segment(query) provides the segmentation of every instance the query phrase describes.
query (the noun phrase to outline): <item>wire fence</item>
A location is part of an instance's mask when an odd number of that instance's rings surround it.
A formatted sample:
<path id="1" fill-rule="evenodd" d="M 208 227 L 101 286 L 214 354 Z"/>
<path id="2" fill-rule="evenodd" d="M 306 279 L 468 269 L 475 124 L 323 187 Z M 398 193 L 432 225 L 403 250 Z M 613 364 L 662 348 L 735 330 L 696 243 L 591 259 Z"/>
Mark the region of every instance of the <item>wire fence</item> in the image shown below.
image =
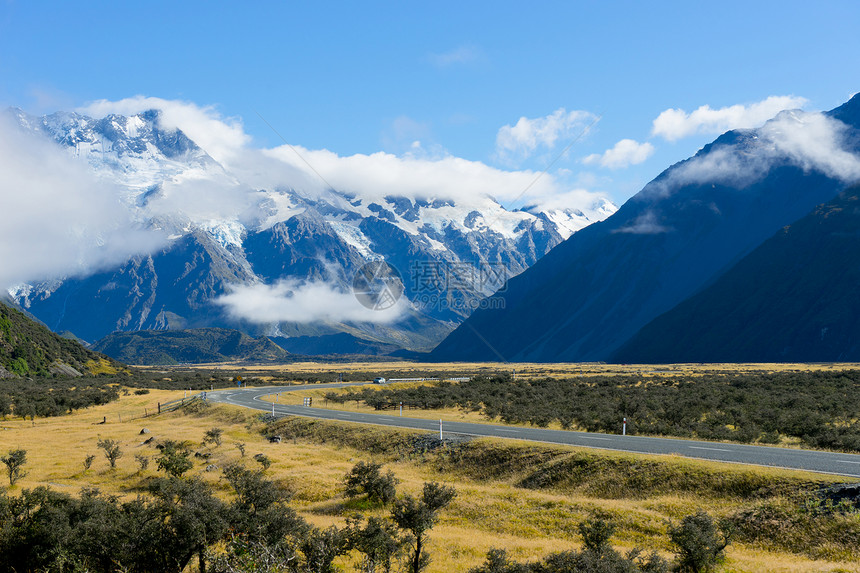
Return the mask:
<path id="1" fill-rule="evenodd" d="M 204 393 L 198 393 L 178 399 L 163 403 L 159 403 L 154 407 L 144 407 L 142 413 L 140 410 L 121 412 L 116 413 L 118 423 L 122 423 L 151 417 L 159 414 L 173 411 L 186 405 L 199 400 L 204 399 Z M 105 424 L 109 423 L 108 417 L 104 416 L 102 421 L 95 424 Z"/>

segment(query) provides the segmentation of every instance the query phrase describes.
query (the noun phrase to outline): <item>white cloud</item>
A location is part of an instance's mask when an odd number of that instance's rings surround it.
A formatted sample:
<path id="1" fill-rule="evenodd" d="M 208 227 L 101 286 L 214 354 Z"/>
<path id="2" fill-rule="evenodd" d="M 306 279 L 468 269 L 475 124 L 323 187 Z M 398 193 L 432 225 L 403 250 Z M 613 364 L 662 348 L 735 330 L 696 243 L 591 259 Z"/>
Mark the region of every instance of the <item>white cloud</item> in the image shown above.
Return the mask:
<path id="1" fill-rule="evenodd" d="M 381 135 L 381 142 L 383 147 L 388 150 L 396 153 L 400 153 L 410 150 L 415 142 L 419 142 L 420 147 L 420 140 L 425 140 L 431 138 L 431 128 L 429 123 L 421 122 L 404 115 L 401 115 L 394 119 L 386 129 L 384 129 Z"/>
<path id="2" fill-rule="evenodd" d="M 144 187 L 135 183 L 132 191 L 111 181 L 110 169 L 100 169 L 101 179 L 93 174 L 82 157 L 75 160 L 68 151 L 34 136 L 26 137 L 15 128 L 3 130 L 1 167 L 2 212 L 19 214 L 5 225 L 2 279 L 15 282 L 87 272 L 111 262 L 119 263 L 132 253 L 149 252 L 161 245 L 157 237 L 128 231 L 139 221 L 154 218 L 183 226 L 189 221 L 203 227 L 219 220 L 251 227 L 262 222 L 272 223 L 269 207 L 260 208 L 261 190 L 294 190 L 311 199 L 325 194 L 329 187 L 358 195 L 366 204 L 394 194 L 415 199 L 453 199 L 460 208 L 486 208 L 490 201 L 587 210 L 606 196 L 586 191 L 583 184 L 570 184 L 564 176 L 527 170 L 506 170 L 453 156 L 437 145 L 426 146 L 414 139 L 403 156 L 383 152 L 342 157 L 330 151 L 283 146 L 272 149 L 253 148 L 239 121 L 224 120 L 211 107 L 147 97 L 136 97 L 115 102 L 97 101 L 81 111 L 98 118 L 108 113 L 132 114 L 154 108 L 162 111 L 161 120 L 165 127 L 182 129 L 208 153 L 226 165 L 226 170 L 194 167 L 166 171 L 160 181 L 157 168 L 144 174 L 160 186 L 158 192 L 151 194 L 143 208 L 135 199 Z M 560 122 L 579 115 L 555 114 Z M 22 242 L 32 228 L 38 237 Z M 286 205 L 278 213 L 299 212 Z M 402 121 L 406 133 L 414 127 Z"/>
<path id="3" fill-rule="evenodd" d="M 817 169 L 829 176 L 848 182 L 860 180 L 860 156 L 845 149 L 845 139 L 846 125 L 821 113 L 783 112 L 772 121 L 767 123 L 759 132 L 760 136 L 771 142 L 778 151 L 790 157 L 796 163 L 805 169 Z"/>
<path id="4" fill-rule="evenodd" d="M 259 284 L 234 286 L 230 292 L 218 298 L 215 302 L 225 307 L 233 317 L 260 324 L 283 322 L 309 323 L 314 322 L 355 322 L 387 324 L 400 319 L 408 308 L 405 298 L 399 299 L 395 305 L 383 310 L 374 310 L 366 307 L 350 292 L 344 292 L 325 282 L 310 282 L 304 283 L 294 280 L 284 280 L 273 285 Z"/>
<path id="5" fill-rule="evenodd" d="M 97 178 L 85 165 L 75 160 L 52 142 L 24 132 L 5 115 L 0 120 L 0 213 L 4 214 L 0 230 L 0 286 L 6 288 L 21 282 L 89 273 L 110 265 L 121 263 L 131 255 L 149 252 L 161 246 L 165 240 L 159 233 L 142 230 L 126 208 L 120 202 L 120 189 Z"/>
<path id="6" fill-rule="evenodd" d="M 442 157 L 426 157 L 421 154 L 411 153 L 401 156 L 380 152 L 369 155 L 359 154 L 343 157 L 327 150 L 310 150 L 293 146 L 336 190 L 354 193 L 368 200 L 377 200 L 389 195 L 405 196 L 415 199 L 453 199 L 459 206 L 478 205 L 490 196 L 504 203 L 517 201 L 521 204 L 539 204 L 562 197 L 577 201 L 564 206 L 572 208 L 586 208 L 604 195 L 580 190 L 574 195 L 568 195 L 569 189 L 550 173 L 538 178 L 539 173 L 529 170 L 508 171 L 491 167 L 483 163 L 446 155 Z M 264 151 L 265 155 L 279 160 L 294 169 L 307 171 L 309 185 L 316 185 L 316 192 L 323 192 L 325 185 L 321 180 L 310 177 L 309 169 L 290 147 L 281 147 Z M 267 177 L 277 176 L 277 169 L 273 167 L 266 172 Z M 580 204 L 577 199 L 587 199 L 587 204 Z"/>
<path id="7" fill-rule="evenodd" d="M 615 233 L 637 234 L 644 235 L 667 233 L 670 229 L 660 224 L 655 213 L 649 210 L 641 214 L 633 221 L 627 225 L 612 231 Z"/>
<path id="8" fill-rule="evenodd" d="M 241 121 L 234 118 L 223 118 L 213 106 L 201 107 L 193 103 L 154 97 L 137 96 L 117 101 L 99 100 L 80 108 L 78 112 L 95 117 L 102 117 L 109 114 L 132 115 L 155 108 L 162 112 L 160 120 L 165 129 L 180 129 L 217 161 L 229 165 L 240 149 L 250 143 L 251 139 L 244 131 Z"/>
<path id="9" fill-rule="evenodd" d="M 671 141 L 698 134 L 719 134 L 732 129 L 752 128 L 759 126 L 783 110 L 800 108 L 808 102 L 805 98 L 793 96 L 770 96 L 765 100 L 747 105 L 736 105 L 715 109 L 707 105 L 702 106 L 690 113 L 680 109 L 666 109 L 653 122 L 652 135 L 659 136 Z"/>
<path id="10" fill-rule="evenodd" d="M 472 45 L 462 45 L 450 51 L 438 54 L 434 53 L 428 56 L 429 61 L 435 66 L 441 68 L 446 68 L 453 65 L 457 65 L 473 63 L 482 59 L 483 55 L 481 51 L 476 47 Z"/>
<path id="11" fill-rule="evenodd" d="M 132 114 L 151 109 L 162 110 L 161 122 L 168 128 L 179 128 L 214 158 L 228 167 L 228 175 L 188 173 L 163 184 L 161 196 L 148 206 L 149 213 L 163 215 L 179 213 L 193 220 L 234 217 L 239 213 L 247 213 L 256 199 L 255 189 L 293 188 L 309 195 L 323 193 L 328 186 L 375 200 L 391 194 L 414 198 L 448 198 L 467 203 L 481 200 L 491 196 L 502 202 L 518 200 L 531 204 L 556 203 L 567 198 L 582 197 L 582 191 L 570 195 L 570 188 L 556 177 L 529 170 L 505 170 L 450 155 L 443 147 L 435 144 L 425 145 L 423 139 L 430 136 L 430 126 L 405 116 L 397 117 L 383 137 L 390 138 L 392 145 L 403 147 L 403 155 L 382 152 L 341 157 L 328 150 L 309 150 L 297 145 L 265 149 L 253 148 L 240 120 L 223 118 L 212 106 L 200 107 L 193 103 L 152 97 L 137 96 L 113 102 L 101 100 L 82 108 L 81 112 L 98 118 L 108 113 Z M 587 112 L 560 109 L 549 116 L 530 120 L 523 117 L 511 130 L 509 145 L 513 151 L 518 146 L 537 148 L 554 146 L 557 139 L 575 135 L 596 117 Z M 592 193 L 586 205 L 569 203 L 569 208 L 586 208 L 605 194 Z"/>
<path id="12" fill-rule="evenodd" d="M 631 139 L 623 139 L 618 142 L 612 148 L 607 150 L 602 154 L 593 154 L 588 156 L 583 159 L 583 163 L 588 164 L 598 164 L 604 167 L 612 169 L 618 169 L 642 163 L 650 157 L 654 151 L 654 146 L 648 142 L 640 143 Z"/>
<path id="13" fill-rule="evenodd" d="M 669 193 L 675 186 L 693 183 L 716 183 L 744 187 L 759 181 L 778 162 L 787 161 L 806 170 L 818 170 L 831 177 L 850 183 L 860 180 L 860 156 L 845 148 L 846 124 L 817 112 L 787 111 L 779 114 L 751 135 L 756 139 L 756 144 L 751 146 L 746 144 L 720 146 L 685 162 L 672 171 L 669 179 L 655 182 L 651 188 L 658 193 Z"/>
<path id="14" fill-rule="evenodd" d="M 515 125 L 506 125 L 499 129 L 496 139 L 496 156 L 504 161 L 527 158 L 539 149 L 553 149 L 559 139 L 568 139 L 577 135 L 597 118 L 589 112 L 578 110 L 567 112 L 564 108 L 560 108 L 548 116 L 537 118 L 531 118 L 521 117 Z"/>

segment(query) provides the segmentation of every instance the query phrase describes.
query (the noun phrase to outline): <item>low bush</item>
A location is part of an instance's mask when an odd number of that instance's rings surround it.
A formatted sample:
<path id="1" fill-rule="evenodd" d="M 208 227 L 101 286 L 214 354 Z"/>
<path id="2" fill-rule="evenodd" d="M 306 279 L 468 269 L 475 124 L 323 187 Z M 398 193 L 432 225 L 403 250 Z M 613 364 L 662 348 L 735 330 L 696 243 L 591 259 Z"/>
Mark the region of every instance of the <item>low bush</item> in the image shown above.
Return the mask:
<path id="1" fill-rule="evenodd" d="M 489 418 L 512 424 L 525 423 L 543 427 L 555 422 L 566 428 L 575 428 L 594 432 L 621 433 L 622 418 L 627 418 L 627 430 L 629 434 L 666 435 L 714 440 L 775 443 L 783 436 L 798 439 L 808 446 L 860 452 L 860 424 L 855 414 L 860 408 L 860 370 L 769 373 L 727 373 L 698 376 L 619 375 L 570 378 L 512 379 L 506 376 L 480 377 L 461 383 L 443 382 L 404 388 L 365 389 L 326 393 L 326 400 L 342 403 L 351 401 L 362 402 L 378 410 L 393 408 L 401 403 L 408 408 L 433 409 L 457 407 L 470 412 L 479 411 Z"/>

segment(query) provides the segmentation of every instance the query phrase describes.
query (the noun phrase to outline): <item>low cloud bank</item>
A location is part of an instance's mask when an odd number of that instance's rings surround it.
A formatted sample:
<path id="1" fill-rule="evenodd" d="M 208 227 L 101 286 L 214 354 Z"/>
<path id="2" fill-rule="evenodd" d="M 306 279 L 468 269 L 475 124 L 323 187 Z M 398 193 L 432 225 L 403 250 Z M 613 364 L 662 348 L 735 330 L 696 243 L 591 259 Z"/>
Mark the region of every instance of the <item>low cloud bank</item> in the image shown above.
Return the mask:
<path id="1" fill-rule="evenodd" d="M 269 324 L 279 322 L 311 323 L 316 322 L 355 322 L 387 324 L 399 320 L 408 309 L 408 304 L 402 297 L 390 307 L 374 310 L 363 305 L 352 292 L 346 292 L 333 285 L 322 282 L 305 282 L 289 279 L 272 284 L 236 285 L 230 291 L 214 301 L 225 308 L 232 317 L 259 324 Z"/>
<path id="2" fill-rule="evenodd" d="M 86 165 L 76 161 L 52 142 L 21 130 L 7 114 L 0 118 L 0 209 L 3 218 L 0 227 L 0 283 L 5 289 L 17 283 L 51 277 L 87 274 L 125 261 L 132 255 L 151 252 L 163 246 L 166 240 L 161 232 L 146 229 L 120 201 L 121 189 L 97 178 Z"/>

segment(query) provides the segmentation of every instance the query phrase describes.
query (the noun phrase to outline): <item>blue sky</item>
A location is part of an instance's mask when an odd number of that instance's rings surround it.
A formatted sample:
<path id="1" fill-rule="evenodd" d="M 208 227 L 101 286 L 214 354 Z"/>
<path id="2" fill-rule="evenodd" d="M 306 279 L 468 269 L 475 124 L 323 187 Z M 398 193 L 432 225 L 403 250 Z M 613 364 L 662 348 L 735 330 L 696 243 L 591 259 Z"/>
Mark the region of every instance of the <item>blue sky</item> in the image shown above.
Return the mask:
<path id="1" fill-rule="evenodd" d="M 148 96 L 191 103 L 243 129 L 255 147 L 274 147 L 282 143 L 260 116 L 291 144 L 344 156 L 380 152 L 460 157 L 504 170 L 542 170 L 569 145 L 569 151 L 550 167 L 552 173 L 567 186 L 605 194 L 619 205 L 670 164 L 687 157 L 728 127 L 759 123 L 783 104 L 822 111 L 839 105 L 860 89 L 860 5 L 856 2 L 621 2 L 486 2 L 368 3 L 218 2 L 6 2 L 0 6 L 0 103 L 39 113 L 84 108 L 93 101 Z"/>

